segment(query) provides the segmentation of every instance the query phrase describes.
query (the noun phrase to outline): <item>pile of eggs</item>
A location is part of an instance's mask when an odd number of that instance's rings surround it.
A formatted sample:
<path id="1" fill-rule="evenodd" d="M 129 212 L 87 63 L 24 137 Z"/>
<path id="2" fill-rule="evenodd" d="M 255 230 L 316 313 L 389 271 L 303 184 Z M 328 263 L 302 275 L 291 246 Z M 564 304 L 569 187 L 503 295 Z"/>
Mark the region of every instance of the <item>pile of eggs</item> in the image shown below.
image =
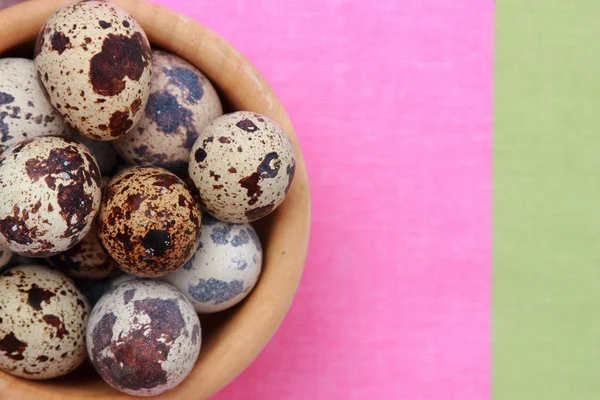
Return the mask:
<path id="1" fill-rule="evenodd" d="M 176 386 L 190 373 L 199 355 L 202 340 L 201 315 L 219 312 L 236 305 L 246 297 L 258 281 L 262 265 L 262 247 L 252 222 L 268 215 L 282 203 L 292 184 L 295 168 L 293 147 L 282 129 L 264 115 L 242 111 L 224 114 L 217 90 L 199 70 L 174 54 L 151 48 L 143 29 L 126 11 L 108 2 L 91 0 L 65 5 L 48 19 L 38 35 L 32 59 L 0 58 L 0 370 L 27 379 L 51 379 L 71 372 L 89 359 L 100 376 L 117 390 L 136 396 L 156 395 Z"/>

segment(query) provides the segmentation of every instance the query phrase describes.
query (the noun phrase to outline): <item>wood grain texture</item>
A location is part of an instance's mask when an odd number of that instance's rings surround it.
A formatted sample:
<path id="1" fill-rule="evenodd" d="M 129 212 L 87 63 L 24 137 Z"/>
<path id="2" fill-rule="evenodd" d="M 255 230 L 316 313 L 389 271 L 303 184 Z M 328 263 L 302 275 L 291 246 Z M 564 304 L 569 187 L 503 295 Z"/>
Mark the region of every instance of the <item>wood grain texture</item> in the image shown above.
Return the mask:
<path id="1" fill-rule="evenodd" d="M 218 318 L 218 323 L 208 336 L 203 338 L 202 350 L 197 365 L 189 377 L 178 387 L 156 398 L 163 399 L 202 399 L 216 393 L 249 365 L 268 342 L 277 329 L 291 304 L 301 276 L 307 251 L 310 222 L 310 198 L 305 163 L 293 127 L 280 101 L 260 73 L 231 45 L 212 31 L 195 21 L 171 10 L 139 0 L 115 0 L 114 2 L 129 11 L 141 24 L 153 45 L 159 46 L 179 55 L 195 65 L 205 73 L 235 109 L 253 111 L 266 115 L 281 125 L 291 140 L 296 152 L 296 176 L 288 197 L 276 211 L 260 223 L 258 227 L 264 247 L 264 270 L 258 285 L 244 303 Z M 43 382 L 25 381 L 0 372 L 0 399 L 77 399 L 81 398 L 106 399 L 130 398 L 113 389 L 98 378 L 89 367 L 81 369 L 79 373 L 60 379 Z M 32 42 L 47 17 L 68 0 L 33 0 L 0 11 L 0 53 Z"/>

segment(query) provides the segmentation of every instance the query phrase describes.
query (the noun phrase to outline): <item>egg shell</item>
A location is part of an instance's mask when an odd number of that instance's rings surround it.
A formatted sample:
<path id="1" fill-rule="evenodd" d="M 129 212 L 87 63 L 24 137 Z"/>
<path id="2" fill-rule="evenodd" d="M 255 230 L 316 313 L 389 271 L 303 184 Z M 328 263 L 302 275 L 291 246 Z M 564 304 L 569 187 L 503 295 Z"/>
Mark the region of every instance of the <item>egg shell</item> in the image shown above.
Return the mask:
<path id="1" fill-rule="evenodd" d="M 0 60 L 0 153 L 2 153 L 6 148 L 26 139 L 47 135 L 65 136 L 69 134 L 71 129 L 61 116 L 52 106 L 45 95 L 37 80 L 35 67 L 32 60 L 20 58 L 5 58 Z"/>
<path id="2" fill-rule="evenodd" d="M 200 193 L 201 204 L 208 212 L 220 220 L 230 222 L 248 222 L 262 218 L 277 208 L 284 199 L 291 186 L 295 172 L 295 161 L 293 148 L 284 131 L 274 122 L 262 115 L 249 112 L 235 112 L 218 118 L 202 131 L 192 150 L 189 167 L 189 174 Z"/>
<path id="3" fill-rule="evenodd" d="M 27 140 L 7 149 L 0 157 L 0 191 L 2 199 L 0 203 L 0 244 L 19 254 L 36 257 L 50 256 L 67 250 L 84 238 L 89 231 L 100 204 L 101 193 L 100 184 L 100 171 L 90 151 L 83 145 L 71 139 L 49 136 Z"/>
<path id="4" fill-rule="evenodd" d="M 166 275 L 163 279 L 177 288 L 189 299 L 198 313 L 210 313 L 222 311 L 235 305 L 245 298 L 255 286 L 261 273 L 262 261 L 262 249 L 260 241 L 253 227 L 248 223 L 236 224 L 221 222 L 206 214 L 202 221 L 202 233 L 197 252 L 187 263 L 173 273 Z"/>
<path id="5" fill-rule="evenodd" d="M 73 247 L 66 251 L 53 256 L 47 259 L 48 263 L 54 268 L 73 278 L 100 279 L 107 278 L 111 273 L 113 269 L 113 264 L 111 260 L 105 252 L 97 237 L 97 231 L 93 225 L 87 235 L 78 243 Z"/>
<path id="6" fill-rule="evenodd" d="M 201 345 L 201 331 L 200 322 L 194 308 L 184 296 L 172 286 L 164 282 L 138 279 L 120 285 L 102 297 L 92 311 L 86 334 L 88 353 L 94 366 L 102 378 L 115 388 L 125 393 L 140 396 L 150 396 L 159 394 L 176 386 L 190 373 L 197 359 Z"/>
<path id="7" fill-rule="evenodd" d="M 48 379 L 64 375 L 78 367 L 86 359 L 85 331 L 90 310 L 89 304 L 70 279 L 61 273 L 42 266 L 19 266 L 0 274 L 0 369 L 13 375 L 29 379 Z"/>
<path id="8" fill-rule="evenodd" d="M 187 175 L 190 151 L 201 131 L 213 120 L 223 114 L 222 106 L 218 95 L 212 84 L 198 69 L 178 56 L 159 50 L 153 50 L 153 70 L 152 83 L 148 103 L 138 124 L 128 133 L 113 142 L 115 149 L 131 164 L 148 164 L 164 168 L 181 176 Z"/>
<path id="9" fill-rule="evenodd" d="M 0 246 L 0 268 L 4 267 L 11 261 L 13 254 L 13 252 L 7 248 L 2 246 Z"/>
<path id="10" fill-rule="evenodd" d="M 61 8 L 46 21 L 37 38 L 34 54 L 34 60 L 38 78 L 46 89 L 51 102 L 69 123 L 83 135 L 98 140 L 113 140 L 126 133 L 139 119 L 147 103 L 151 79 L 151 51 L 147 37 L 140 26 L 126 11 L 111 3 L 102 1 L 84 1 L 66 5 Z"/>
<path id="11" fill-rule="evenodd" d="M 85 145 L 90 149 L 96 160 L 103 176 L 107 175 L 111 176 L 122 161 L 110 142 L 105 142 L 92 139 L 86 137 L 78 134 L 76 134 L 71 137 Z"/>
<path id="12" fill-rule="evenodd" d="M 130 274 L 143 277 L 158 277 L 173 271 L 185 263 L 193 255 L 199 239 L 201 226 L 201 214 L 189 190 L 182 180 L 167 170 L 149 166 L 127 168 L 113 178 L 105 189 L 98 218 L 98 234 L 100 241 L 109 255 L 120 269 Z"/>

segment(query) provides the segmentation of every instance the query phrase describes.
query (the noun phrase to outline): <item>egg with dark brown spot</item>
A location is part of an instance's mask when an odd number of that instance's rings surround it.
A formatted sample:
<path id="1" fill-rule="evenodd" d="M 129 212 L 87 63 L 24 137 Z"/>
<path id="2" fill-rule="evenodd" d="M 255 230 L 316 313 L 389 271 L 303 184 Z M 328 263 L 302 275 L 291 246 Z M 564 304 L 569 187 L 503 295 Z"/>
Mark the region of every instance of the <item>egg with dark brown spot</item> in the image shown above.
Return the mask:
<path id="1" fill-rule="evenodd" d="M 59 113 L 52 107 L 42 86 L 38 84 L 35 67 L 31 60 L 20 58 L 5 58 L 0 60 L 0 153 L 8 147 L 24 140 L 44 135 L 67 136 L 70 132 L 70 128 Z"/>
<path id="2" fill-rule="evenodd" d="M 42 266 L 19 266 L 0 274 L 0 369 L 10 374 L 28 379 L 49 379 L 65 375 L 79 366 L 86 359 L 85 331 L 90 310 L 89 304 L 70 279 L 61 273 Z"/>
<path id="3" fill-rule="evenodd" d="M 86 333 L 88 354 L 96 370 L 104 380 L 119 391 L 135 396 L 151 396 L 160 394 L 176 386 L 183 381 L 191 371 L 197 359 L 201 345 L 201 331 L 200 322 L 194 309 L 187 299 L 172 286 L 164 282 L 138 279 L 121 284 L 101 298 L 92 311 Z"/>
<path id="4" fill-rule="evenodd" d="M 46 257 L 65 251 L 74 246 L 87 235 L 100 205 L 101 192 L 100 185 L 100 172 L 95 160 L 90 151 L 79 142 L 65 138 L 48 136 L 28 140 L 11 147 L 0 155 L 0 191 L 2 198 L 0 205 L 0 245 L 8 248 L 13 252 L 33 257 Z"/>
<path id="5" fill-rule="evenodd" d="M 123 9 L 109 2 L 91 0 L 68 4 L 61 8 L 47 20 L 38 35 L 34 53 L 34 62 L 40 82 L 45 88 L 52 104 L 74 128 L 86 137 L 104 141 L 114 140 L 129 131 L 140 118 L 147 102 L 150 87 L 152 63 L 151 51 L 147 37 L 138 23 Z"/>
<path id="6" fill-rule="evenodd" d="M 130 164 L 137 165 L 146 164 L 161 167 L 182 176 L 187 174 L 190 151 L 200 132 L 213 120 L 222 114 L 222 107 L 216 90 L 202 72 L 186 61 L 173 54 L 158 50 L 153 50 L 153 70 L 152 83 L 148 103 L 139 122 L 130 132 L 113 142 L 115 148 Z"/>
<path id="7" fill-rule="evenodd" d="M 191 152 L 189 167 L 189 175 L 200 193 L 200 202 L 208 212 L 220 220 L 235 223 L 253 221 L 264 217 L 275 210 L 283 201 L 291 187 L 295 172 L 295 161 L 294 150 L 290 141 L 281 127 L 265 116 L 256 113 L 241 111 L 218 117 L 202 131 Z"/>
<path id="8" fill-rule="evenodd" d="M 124 272 L 141 277 L 158 277 L 173 271 L 186 262 L 193 254 L 201 231 L 200 212 L 190 191 L 182 180 L 169 171 L 157 167 L 144 166 L 125 169 L 114 177 L 105 188 L 98 219 L 98 237 L 110 257 Z"/>

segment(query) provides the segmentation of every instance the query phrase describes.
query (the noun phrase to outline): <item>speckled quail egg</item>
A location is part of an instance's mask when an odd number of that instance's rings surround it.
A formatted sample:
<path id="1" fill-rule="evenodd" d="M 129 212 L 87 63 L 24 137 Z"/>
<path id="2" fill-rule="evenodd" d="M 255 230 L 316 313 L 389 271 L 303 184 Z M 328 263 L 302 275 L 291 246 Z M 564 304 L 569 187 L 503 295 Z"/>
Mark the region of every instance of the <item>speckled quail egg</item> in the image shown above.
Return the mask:
<path id="1" fill-rule="evenodd" d="M 46 135 L 67 136 L 71 129 L 58 112 L 51 105 L 37 81 L 35 68 L 32 60 L 20 58 L 5 58 L 0 60 L 0 154 L 8 147 L 26 139 Z"/>
<path id="2" fill-rule="evenodd" d="M 47 258 L 48 263 L 54 268 L 73 278 L 100 279 L 106 278 L 111 274 L 113 267 L 112 262 L 104 250 L 97 237 L 97 231 L 93 224 L 92 227 L 86 236 L 78 243 L 73 247 L 66 251 Z"/>
<path id="3" fill-rule="evenodd" d="M 147 106 L 138 124 L 129 132 L 114 142 L 115 149 L 131 164 L 147 164 L 162 167 L 181 176 L 187 174 L 190 151 L 200 132 L 213 120 L 223 114 L 219 96 L 209 80 L 195 67 L 177 56 L 160 50 L 153 50 L 153 72 L 151 90 Z"/>
<path id="4" fill-rule="evenodd" d="M 235 112 L 218 118 L 202 131 L 192 150 L 189 167 L 189 174 L 195 185 L 199 189 L 201 203 L 208 212 L 220 220 L 231 222 L 247 222 L 259 219 L 267 215 L 280 205 L 291 186 L 295 171 L 295 161 L 293 148 L 284 131 L 274 122 L 262 115 L 249 112 Z"/>
<path id="5" fill-rule="evenodd" d="M 5 266 L 10 262 L 13 255 L 12 251 L 5 247 L 1 246 L 0 247 L 0 268 L 4 267 Z"/>
<path id="6" fill-rule="evenodd" d="M 51 102 L 69 123 L 83 135 L 98 140 L 113 140 L 126 133 L 139 119 L 147 103 L 151 79 L 151 50 L 146 36 L 139 24 L 123 9 L 108 2 L 91 0 L 67 4 L 50 17 L 39 33 L 34 52 L 34 61 L 39 79 L 47 91 Z"/>
<path id="7" fill-rule="evenodd" d="M 173 271 L 182 265 L 193 255 L 201 230 L 200 212 L 189 190 L 182 180 L 167 170 L 149 166 L 140 166 L 125 170 L 114 177 L 105 189 L 98 218 L 98 233 L 100 241 L 111 258 L 122 270 L 130 274 L 143 277 L 158 277 Z"/>
<path id="8" fill-rule="evenodd" d="M 194 308 L 184 296 L 172 286 L 164 282 L 148 280 L 134 280 L 120 285 L 102 297 L 92 311 L 86 333 L 88 353 L 94 366 L 103 379 L 116 389 L 128 394 L 140 396 L 150 396 L 162 393 L 178 385 L 191 371 L 199 354 L 201 343 L 201 333 L 200 322 Z"/>
<path id="9" fill-rule="evenodd" d="M 203 215 L 201 239 L 196 254 L 183 267 L 170 274 L 166 275 L 163 279 L 177 288 L 191 301 L 198 313 L 210 313 L 224 310 L 238 303 L 248 295 L 255 285 L 260 275 L 262 264 L 262 247 L 254 228 L 248 223 L 236 224 L 221 222 L 208 215 Z"/>
<path id="10" fill-rule="evenodd" d="M 90 149 L 96 160 L 103 176 L 109 176 L 116 172 L 116 169 L 122 161 L 114 149 L 110 142 L 97 141 L 75 133 L 72 138 L 84 144 Z"/>
<path id="11" fill-rule="evenodd" d="M 61 273 L 42 266 L 19 266 L 0 274 L 0 369 L 13 375 L 31 379 L 48 379 L 64 375 L 78 367 L 86 359 L 85 331 L 90 310 L 87 300 L 78 290 L 70 279 Z"/>
<path id="12" fill-rule="evenodd" d="M 100 171 L 90 151 L 81 143 L 65 138 L 48 136 L 27 140 L 9 148 L 0 155 L 0 191 L 2 198 L 0 205 L 0 244 L 17 253 L 37 257 L 49 256 L 65 251 L 82 240 L 89 231 L 100 204 L 101 193 L 100 184 Z"/>

